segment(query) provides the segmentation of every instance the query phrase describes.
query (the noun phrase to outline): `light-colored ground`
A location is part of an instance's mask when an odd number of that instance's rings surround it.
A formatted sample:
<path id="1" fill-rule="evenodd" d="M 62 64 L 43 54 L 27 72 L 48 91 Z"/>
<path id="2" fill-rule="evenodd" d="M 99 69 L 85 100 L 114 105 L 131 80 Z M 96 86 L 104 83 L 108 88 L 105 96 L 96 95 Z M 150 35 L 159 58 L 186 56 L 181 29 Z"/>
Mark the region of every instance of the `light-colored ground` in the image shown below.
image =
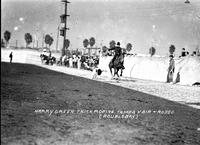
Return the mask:
<path id="1" fill-rule="evenodd" d="M 116 85 L 135 90 L 143 92 L 148 94 L 155 95 L 159 97 L 174 101 L 200 109 L 200 88 L 198 87 L 191 86 L 187 86 L 175 84 L 171 84 L 153 81 L 135 79 L 133 78 L 127 78 L 121 77 L 120 81 L 118 82 L 111 80 L 111 76 L 107 77 L 109 76 L 103 72 L 101 76 L 99 76 L 94 80 Z M 43 65 L 39 65 L 39 66 L 52 70 L 62 72 L 64 73 L 73 75 L 86 78 L 91 79 L 93 75 L 91 71 L 81 70 L 80 70 L 73 68 L 67 68 L 62 66 L 58 66 L 54 65 L 54 66 Z"/>

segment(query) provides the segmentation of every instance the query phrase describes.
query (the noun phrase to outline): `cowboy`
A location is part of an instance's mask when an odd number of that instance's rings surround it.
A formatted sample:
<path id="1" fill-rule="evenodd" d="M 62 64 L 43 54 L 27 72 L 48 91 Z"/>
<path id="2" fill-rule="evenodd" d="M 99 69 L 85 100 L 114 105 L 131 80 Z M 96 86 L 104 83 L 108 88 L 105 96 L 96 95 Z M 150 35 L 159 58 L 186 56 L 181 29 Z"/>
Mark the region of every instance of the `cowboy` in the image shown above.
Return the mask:
<path id="1" fill-rule="evenodd" d="M 114 50 L 115 53 L 113 59 L 111 60 L 114 64 L 114 62 L 116 59 L 117 58 L 121 56 L 122 54 L 122 48 L 120 46 L 120 42 L 117 42 L 117 46 L 115 48 L 115 46 L 112 48 L 108 49 L 110 52 L 110 50 Z M 122 64 L 122 68 L 125 69 L 123 65 L 123 60 L 120 60 L 120 61 Z"/>

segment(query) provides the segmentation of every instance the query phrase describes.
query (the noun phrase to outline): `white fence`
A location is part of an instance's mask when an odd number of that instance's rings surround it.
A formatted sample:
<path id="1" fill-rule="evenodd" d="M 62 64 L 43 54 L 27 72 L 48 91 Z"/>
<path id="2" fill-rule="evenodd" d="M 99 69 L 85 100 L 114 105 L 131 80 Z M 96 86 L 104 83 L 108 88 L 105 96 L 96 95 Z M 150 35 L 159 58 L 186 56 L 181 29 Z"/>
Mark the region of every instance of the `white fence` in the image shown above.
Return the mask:
<path id="1" fill-rule="evenodd" d="M 128 77 L 142 79 L 147 80 L 151 80 L 163 82 L 166 82 L 167 78 L 167 71 L 169 64 L 169 58 L 165 57 L 160 57 L 140 56 L 126 56 L 124 60 L 124 64 L 125 68 L 123 75 L 123 76 Z M 175 68 L 174 79 L 176 79 L 176 76 L 179 71 L 180 74 L 180 84 L 189 85 L 191 85 L 196 82 L 200 82 L 200 57 L 198 56 L 187 56 L 187 57 L 175 59 Z M 107 75 L 110 75 L 110 73 L 108 65 L 112 57 L 108 56 L 102 56 L 100 57 L 99 68 L 107 71 Z"/>

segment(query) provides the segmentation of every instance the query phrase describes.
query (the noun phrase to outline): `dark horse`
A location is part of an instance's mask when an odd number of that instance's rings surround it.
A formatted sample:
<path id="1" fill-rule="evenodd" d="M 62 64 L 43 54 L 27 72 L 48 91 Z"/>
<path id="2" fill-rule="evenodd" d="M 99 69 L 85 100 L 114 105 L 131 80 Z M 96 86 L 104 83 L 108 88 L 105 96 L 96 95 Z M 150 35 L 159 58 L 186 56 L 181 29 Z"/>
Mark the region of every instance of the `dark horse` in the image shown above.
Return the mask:
<path id="1" fill-rule="evenodd" d="M 46 55 L 42 54 L 40 56 L 42 63 L 44 63 L 48 65 L 51 64 L 51 65 L 55 64 L 56 60 L 56 58 L 54 57 L 50 57 Z"/>
<path id="2" fill-rule="evenodd" d="M 119 79 L 119 74 L 118 73 L 121 68 L 121 72 L 120 76 L 122 76 L 123 70 L 124 55 L 124 54 L 119 55 L 121 56 L 115 57 L 117 58 L 113 61 L 111 60 L 109 64 L 109 68 L 112 75 L 112 67 L 114 70 L 114 78 L 115 76 L 116 74 Z"/>

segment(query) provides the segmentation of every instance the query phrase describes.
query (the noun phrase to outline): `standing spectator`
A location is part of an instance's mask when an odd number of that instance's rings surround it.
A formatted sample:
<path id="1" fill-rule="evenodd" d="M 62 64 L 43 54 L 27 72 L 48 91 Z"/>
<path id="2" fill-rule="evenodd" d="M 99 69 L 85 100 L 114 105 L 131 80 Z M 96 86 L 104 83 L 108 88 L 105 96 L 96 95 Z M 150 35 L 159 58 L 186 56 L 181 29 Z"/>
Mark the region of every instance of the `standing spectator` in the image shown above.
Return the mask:
<path id="1" fill-rule="evenodd" d="M 13 56 L 12 51 L 9 56 L 10 60 L 10 63 L 12 63 L 12 60 Z"/>
<path id="2" fill-rule="evenodd" d="M 69 56 L 67 56 L 65 60 L 65 66 L 69 67 Z"/>
<path id="3" fill-rule="evenodd" d="M 69 67 L 73 67 L 73 60 L 72 56 L 70 56 L 69 61 Z"/>
<path id="4" fill-rule="evenodd" d="M 75 60 L 75 67 L 78 68 L 78 58 L 79 60 L 78 55 L 76 55 Z"/>
<path id="5" fill-rule="evenodd" d="M 72 58 L 73 64 L 73 68 L 75 68 L 75 57 L 77 56 L 73 55 Z"/>
<path id="6" fill-rule="evenodd" d="M 77 67 L 79 70 L 81 67 L 81 58 L 82 57 L 78 56 Z"/>
<path id="7" fill-rule="evenodd" d="M 170 57 L 168 70 L 167 79 L 167 83 L 169 83 L 173 82 L 173 77 L 175 69 L 175 62 L 173 58 L 173 55 L 168 56 Z"/>
<path id="8" fill-rule="evenodd" d="M 65 65 L 65 62 L 66 56 L 65 54 L 62 58 L 62 63 L 60 64 Z"/>

